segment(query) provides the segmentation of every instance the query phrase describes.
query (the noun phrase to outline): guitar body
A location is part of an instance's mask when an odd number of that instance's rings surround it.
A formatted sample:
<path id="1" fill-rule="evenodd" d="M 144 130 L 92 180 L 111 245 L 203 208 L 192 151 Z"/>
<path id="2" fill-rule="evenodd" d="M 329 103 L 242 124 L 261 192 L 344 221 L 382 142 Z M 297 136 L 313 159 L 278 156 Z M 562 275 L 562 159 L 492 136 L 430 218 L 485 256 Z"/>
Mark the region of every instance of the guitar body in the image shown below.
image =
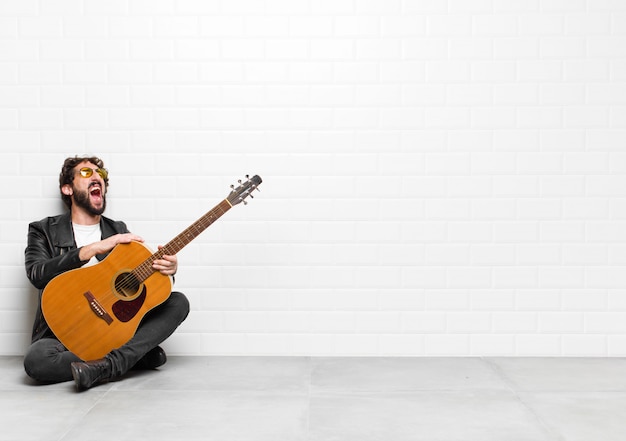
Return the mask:
<path id="1" fill-rule="evenodd" d="M 150 259 L 153 255 L 149 248 L 138 242 L 117 245 L 104 260 L 95 265 L 66 272 L 54 278 L 45 288 L 41 298 L 42 311 L 49 326 L 66 348 L 83 360 L 93 360 L 101 358 L 112 350 L 122 346 L 132 338 L 145 314 L 168 298 L 172 289 L 172 281 L 170 277 L 154 271 L 144 278 L 134 276 L 133 270 Z"/>

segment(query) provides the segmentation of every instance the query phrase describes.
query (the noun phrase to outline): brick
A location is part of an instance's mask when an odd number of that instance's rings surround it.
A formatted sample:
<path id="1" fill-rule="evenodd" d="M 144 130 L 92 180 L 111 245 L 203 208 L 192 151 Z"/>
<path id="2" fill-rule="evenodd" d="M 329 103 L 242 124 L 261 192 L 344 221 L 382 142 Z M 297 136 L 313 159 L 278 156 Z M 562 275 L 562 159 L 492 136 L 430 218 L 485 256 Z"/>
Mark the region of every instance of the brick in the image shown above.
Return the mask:
<path id="1" fill-rule="evenodd" d="M 477 334 L 488 333 L 491 329 L 491 317 L 489 313 L 479 313 L 475 312 L 471 313 L 449 312 L 446 314 L 447 322 L 447 328 L 449 333 L 468 334 Z"/>
<path id="2" fill-rule="evenodd" d="M 493 277 L 491 268 L 463 267 L 452 267 L 446 271 L 447 286 L 451 288 L 458 289 L 470 288 L 475 289 L 487 289 L 492 287 L 492 281 Z"/>
<path id="3" fill-rule="evenodd" d="M 570 357 L 579 356 L 604 356 L 607 352 L 607 337 L 600 335 L 596 335 L 576 334 L 574 335 L 565 335 L 562 339 L 562 355 Z"/>
<path id="4" fill-rule="evenodd" d="M 462 355 L 470 355 L 470 338 L 468 335 L 440 334 L 434 335 L 425 335 L 425 355 L 432 356 L 449 356 L 453 354 Z"/>
<path id="5" fill-rule="evenodd" d="M 529 356 L 533 357 L 542 356 L 555 356 L 562 355 L 561 337 L 558 335 L 532 334 L 522 334 L 516 337 L 516 354 L 520 356 Z"/>
<path id="6" fill-rule="evenodd" d="M 478 334 L 478 335 L 470 335 L 471 354 L 476 355 L 481 354 L 495 356 L 511 356 L 517 354 L 515 342 L 515 337 L 511 335 Z"/>
<path id="7" fill-rule="evenodd" d="M 63 34 L 64 24 L 68 24 L 69 17 L 62 21 L 60 17 L 40 17 L 23 17 L 19 19 L 18 24 L 19 33 L 21 37 L 50 38 L 60 38 Z M 4 23 L 9 26 L 9 23 Z"/>

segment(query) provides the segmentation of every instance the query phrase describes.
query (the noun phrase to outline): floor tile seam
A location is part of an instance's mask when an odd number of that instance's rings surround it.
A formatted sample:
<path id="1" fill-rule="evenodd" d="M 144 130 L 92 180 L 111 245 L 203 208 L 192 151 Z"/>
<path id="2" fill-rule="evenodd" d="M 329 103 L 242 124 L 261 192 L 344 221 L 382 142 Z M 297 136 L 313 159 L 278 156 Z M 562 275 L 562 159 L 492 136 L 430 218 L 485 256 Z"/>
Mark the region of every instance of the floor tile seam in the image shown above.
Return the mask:
<path id="1" fill-rule="evenodd" d="M 184 394 L 205 395 L 214 394 L 212 395 L 226 394 L 231 395 L 254 396 L 283 397 L 287 398 L 294 397 L 310 397 L 310 393 L 306 391 L 282 391 L 266 390 L 236 389 L 168 389 L 158 388 L 152 389 L 148 388 L 136 389 L 125 389 L 121 388 L 109 391 L 106 395 L 152 394 Z"/>
<path id="2" fill-rule="evenodd" d="M 60 435 L 57 441 L 65 441 L 67 436 L 74 431 L 77 427 L 82 427 L 85 420 L 89 415 L 98 405 L 114 388 L 109 388 L 103 391 L 99 391 L 100 395 L 89 407 L 85 408 L 81 416 L 77 416 L 75 422 L 72 424 L 68 425 L 67 429 Z M 89 390 L 82 391 L 78 391 L 74 388 L 72 392 L 81 395 L 90 393 Z"/>
<path id="3" fill-rule="evenodd" d="M 489 357 L 480 357 L 483 362 L 487 365 L 502 382 L 505 386 L 513 392 L 517 392 L 518 388 L 513 380 L 508 376 L 506 374 L 504 370 L 497 362 L 495 358 Z"/>
<path id="4" fill-rule="evenodd" d="M 315 357 L 311 356 L 307 357 L 308 374 L 308 378 L 306 383 L 307 393 L 307 398 L 306 409 L 304 433 L 307 438 L 311 437 L 311 420 L 313 401 L 313 380 L 314 370 L 316 365 L 315 361 Z"/>
<path id="5" fill-rule="evenodd" d="M 546 392 L 561 393 L 570 392 L 575 393 L 596 392 L 600 393 L 609 392 L 621 392 L 626 393 L 626 388 L 622 387 L 619 389 L 574 389 L 576 388 L 568 389 L 526 389 L 516 384 L 513 379 L 507 376 L 503 367 L 498 362 L 496 358 L 490 357 L 483 357 L 484 360 L 494 371 L 511 390 L 521 393 L 531 393 Z M 572 359 L 576 358 L 579 359 L 578 357 L 572 357 Z"/>
<path id="6" fill-rule="evenodd" d="M 358 397 L 362 396 L 381 397 L 406 397 L 416 395 L 422 396 L 427 395 L 492 395 L 501 392 L 517 398 L 517 395 L 505 389 L 495 389 L 483 388 L 481 389 L 421 389 L 398 391 L 399 390 L 391 391 L 378 390 L 374 391 L 365 390 L 355 391 L 338 391 L 322 390 L 312 391 L 312 396 L 316 397 L 325 396 L 345 396 Z"/>
<path id="7" fill-rule="evenodd" d="M 613 395 L 617 396 L 622 395 L 626 396 L 626 390 L 610 390 L 600 389 L 574 390 L 552 389 L 528 390 L 521 390 L 517 391 L 519 395 L 558 395 L 568 397 L 600 394 L 601 395 Z"/>
<path id="8" fill-rule="evenodd" d="M 515 398 L 533 417 L 545 433 L 550 436 L 556 437 L 557 441 L 567 441 L 562 434 L 555 432 L 554 428 L 527 402 L 523 398 L 520 394 L 521 393 L 518 387 L 516 387 L 514 381 L 505 374 L 504 370 L 493 357 L 481 357 L 484 361 L 509 388 L 511 393 L 513 394 Z"/>
<path id="9" fill-rule="evenodd" d="M 307 397 L 330 396 L 402 396 L 436 394 L 445 394 L 482 395 L 502 393 L 517 396 L 511 390 L 492 388 L 433 389 L 389 390 L 326 390 L 322 389 L 296 390 L 291 391 L 267 389 L 174 389 L 155 388 L 129 389 L 121 388 L 108 391 L 105 395 L 130 394 L 148 394 L 152 393 L 175 394 L 187 393 L 192 394 L 235 394 L 261 396 L 282 396 L 287 397 L 302 396 Z M 532 392 L 523 392 L 527 394 L 535 394 Z"/>
<path id="10" fill-rule="evenodd" d="M 565 435 L 557 431 L 556 427 L 550 424 L 537 412 L 533 406 L 529 403 L 520 395 L 516 394 L 519 401 L 521 405 L 525 407 L 533 416 L 546 433 L 557 438 L 558 441 L 568 441 Z"/>

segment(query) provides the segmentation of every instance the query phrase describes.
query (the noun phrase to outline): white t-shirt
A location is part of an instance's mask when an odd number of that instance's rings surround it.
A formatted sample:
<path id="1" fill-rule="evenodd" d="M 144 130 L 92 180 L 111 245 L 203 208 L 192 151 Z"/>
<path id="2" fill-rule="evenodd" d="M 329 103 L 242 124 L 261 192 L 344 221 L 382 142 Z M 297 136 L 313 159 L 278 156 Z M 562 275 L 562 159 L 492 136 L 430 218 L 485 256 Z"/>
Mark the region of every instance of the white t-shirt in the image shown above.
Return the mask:
<path id="1" fill-rule="evenodd" d="M 74 235 L 77 247 L 81 247 L 100 241 L 101 237 L 100 224 L 90 225 L 81 225 L 72 223 L 74 232 Z M 99 263 L 97 259 L 94 255 L 87 263 L 83 265 L 83 267 L 90 266 Z"/>

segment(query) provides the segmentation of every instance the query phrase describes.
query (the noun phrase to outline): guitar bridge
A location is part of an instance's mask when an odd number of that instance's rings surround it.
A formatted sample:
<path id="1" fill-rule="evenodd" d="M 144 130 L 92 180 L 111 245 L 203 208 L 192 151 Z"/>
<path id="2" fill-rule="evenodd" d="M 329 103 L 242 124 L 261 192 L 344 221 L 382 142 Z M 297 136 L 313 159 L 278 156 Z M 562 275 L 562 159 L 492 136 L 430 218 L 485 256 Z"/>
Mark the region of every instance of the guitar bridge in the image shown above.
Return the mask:
<path id="1" fill-rule="evenodd" d="M 92 311 L 98 317 L 102 319 L 109 325 L 113 322 L 113 319 L 99 303 L 93 294 L 89 290 L 83 294 L 87 300 Z"/>

